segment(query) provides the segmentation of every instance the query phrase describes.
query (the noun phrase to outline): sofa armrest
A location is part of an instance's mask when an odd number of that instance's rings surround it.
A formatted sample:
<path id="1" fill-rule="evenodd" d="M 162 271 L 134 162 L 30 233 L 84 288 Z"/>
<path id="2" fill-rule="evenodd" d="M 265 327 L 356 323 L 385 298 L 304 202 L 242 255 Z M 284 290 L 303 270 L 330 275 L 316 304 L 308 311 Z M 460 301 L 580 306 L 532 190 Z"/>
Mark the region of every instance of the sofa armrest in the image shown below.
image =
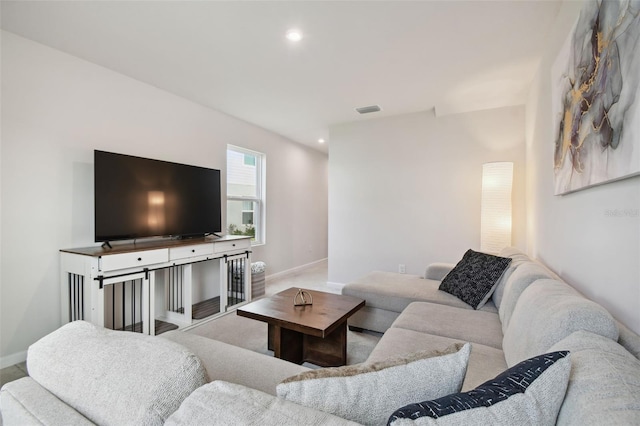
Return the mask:
<path id="1" fill-rule="evenodd" d="M 29 376 L 51 393 L 94 423 L 107 425 L 140 424 L 162 424 L 192 391 L 206 383 L 206 372 L 199 358 L 182 346 L 164 339 L 138 333 L 110 330 L 81 320 L 68 323 L 31 345 L 28 350 L 27 365 Z"/>
<path id="2" fill-rule="evenodd" d="M 74 409 L 60 400 L 30 377 L 26 377 L 6 384 L 0 392 L 0 408 L 2 412 L 2 426 L 18 425 L 20 426 L 31 425 L 95 425 Z"/>
<path id="3" fill-rule="evenodd" d="M 429 265 L 426 269 L 425 275 L 425 279 L 430 279 L 440 281 L 456 266 L 455 264 L 445 263 L 434 263 Z"/>

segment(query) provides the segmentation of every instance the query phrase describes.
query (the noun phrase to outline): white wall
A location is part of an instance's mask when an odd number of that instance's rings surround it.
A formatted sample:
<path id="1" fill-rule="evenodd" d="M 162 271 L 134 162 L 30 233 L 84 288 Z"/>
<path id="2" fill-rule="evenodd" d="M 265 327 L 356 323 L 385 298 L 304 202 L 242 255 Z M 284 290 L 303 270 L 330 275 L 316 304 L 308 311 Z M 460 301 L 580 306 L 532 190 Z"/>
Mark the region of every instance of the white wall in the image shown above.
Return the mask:
<path id="1" fill-rule="evenodd" d="M 526 107 L 527 202 L 529 222 L 527 228 L 528 253 L 538 258 L 584 294 L 600 303 L 622 322 L 640 334 L 640 178 L 636 177 L 580 191 L 564 196 L 553 196 L 553 157 L 554 139 L 551 111 L 551 66 L 579 14 L 583 2 L 564 2 L 553 31 L 548 40 L 548 46 L 531 90 Z M 619 211 L 620 215 L 608 215 L 607 211 Z"/>
<path id="2" fill-rule="evenodd" d="M 269 275 L 327 257 L 327 156 L 257 127 L 56 50 L 2 31 L 2 135 L 1 182 L 2 198 L 0 363 L 2 367 L 21 361 L 28 345 L 60 325 L 59 266 L 58 249 L 93 245 L 93 149 L 100 149 L 221 169 L 224 177 L 227 143 L 266 153 L 267 159 L 267 244 L 254 249 L 254 259 L 266 261 Z"/>
<path id="3" fill-rule="evenodd" d="M 329 278 L 331 282 L 343 284 L 373 270 L 397 271 L 400 263 L 405 264 L 408 274 L 423 274 L 426 266 L 433 262 L 457 262 L 468 248 L 480 250 L 480 207 L 482 163 L 493 161 L 514 161 L 513 214 L 513 245 L 525 249 L 524 158 L 524 107 L 511 107 L 499 109 L 437 117 L 431 111 L 340 125 L 331 129 L 331 148 L 329 160 Z"/>

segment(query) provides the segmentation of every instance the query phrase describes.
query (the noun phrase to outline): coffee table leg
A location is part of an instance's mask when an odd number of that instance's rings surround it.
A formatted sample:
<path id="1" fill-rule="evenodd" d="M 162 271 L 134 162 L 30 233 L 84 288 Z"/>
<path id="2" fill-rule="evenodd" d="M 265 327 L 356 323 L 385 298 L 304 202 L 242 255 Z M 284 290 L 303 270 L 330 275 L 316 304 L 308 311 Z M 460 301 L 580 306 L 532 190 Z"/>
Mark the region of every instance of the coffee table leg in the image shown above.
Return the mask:
<path id="1" fill-rule="evenodd" d="M 269 325 L 268 332 L 268 336 L 269 344 L 273 346 L 270 349 L 274 351 L 274 356 L 278 358 L 299 364 L 303 363 L 303 334 L 274 325 Z"/>
<path id="2" fill-rule="evenodd" d="M 330 334 L 324 338 L 317 337 L 304 334 L 303 355 L 303 360 L 324 367 L 333 367 L 346 365 L 347 357 L 347 323 L 346 319 L 341 325 Z"/>

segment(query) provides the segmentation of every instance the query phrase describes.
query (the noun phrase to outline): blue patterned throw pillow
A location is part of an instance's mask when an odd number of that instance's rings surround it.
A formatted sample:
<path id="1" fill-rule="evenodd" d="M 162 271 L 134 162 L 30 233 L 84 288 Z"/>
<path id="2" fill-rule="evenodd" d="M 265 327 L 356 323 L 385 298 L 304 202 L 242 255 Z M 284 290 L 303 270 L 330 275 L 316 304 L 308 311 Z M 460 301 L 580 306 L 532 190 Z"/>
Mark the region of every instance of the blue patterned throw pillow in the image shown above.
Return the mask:
<path id="1" fill-rule="evenodd" d="M 501 276 L 510 264 L 512 259 L 474 251 L 470 249 L 464 255 L 462 259 L 445 277 L 440 284 L 439 289 L 455 296 L 471 306 L 475 309 L 480 309 L 487 301 L 493 292 Z"/>
<path id="2" fill-rule="evenodd" d="M 433 400 L 404 406 L 392 414 L 388 421 L 388 425 L 398 426 L 407 425 L 463 425 L 476 424 L 509 425 L 531 424 L 540 425 L 554 425 L 566 392 L 571 368 L 570 353 L 566 351 L 559 351 L 534 357 L 520 363 L 502 373 L 492 380 L 486 382 L 471 391 L 453 394 Z"/>

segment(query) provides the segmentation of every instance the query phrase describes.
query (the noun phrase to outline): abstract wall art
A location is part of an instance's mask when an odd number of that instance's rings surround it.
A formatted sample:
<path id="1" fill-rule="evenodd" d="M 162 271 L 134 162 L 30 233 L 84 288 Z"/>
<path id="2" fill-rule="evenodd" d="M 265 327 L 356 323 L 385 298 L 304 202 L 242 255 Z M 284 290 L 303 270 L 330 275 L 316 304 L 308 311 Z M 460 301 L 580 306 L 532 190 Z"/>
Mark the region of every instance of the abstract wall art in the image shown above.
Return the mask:
<path id="1" fill-rule="evenodd" d="M 562 194 L 640 174 L 640 0 L 594 0 L 586 2 L 574 27 L 552 67 L 552 112 L 554 116 L 554 130 L 555 148 L 554 153 L 555 195 Z"/>

